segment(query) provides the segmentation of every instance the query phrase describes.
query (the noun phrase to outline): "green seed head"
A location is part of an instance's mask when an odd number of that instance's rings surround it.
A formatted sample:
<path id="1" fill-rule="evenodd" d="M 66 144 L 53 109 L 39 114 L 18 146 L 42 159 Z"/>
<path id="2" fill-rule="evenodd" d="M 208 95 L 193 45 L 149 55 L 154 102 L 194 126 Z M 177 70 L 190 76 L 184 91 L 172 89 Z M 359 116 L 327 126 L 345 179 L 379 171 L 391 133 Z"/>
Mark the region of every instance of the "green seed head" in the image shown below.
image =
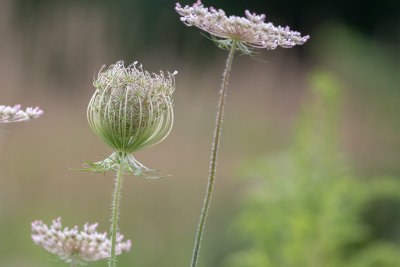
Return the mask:
<path id="1" fill-rule="evenodd" d="M 96 90 L 90 101 L 87 112 L 88 123 L 95 133 L 116 151 L 121 152 L 131 153 L 140 149 L 158 144 L 167 137 L 172 127 L 173 121 L 173 109 L 171 96 L 175 88 L 175 81 L 174 77 L 177 72 L 165 76 L 163 72 L 159 74 L 151 74 L 143 70 L 141 65 L 137 67 L 137 62 L 125 68 L 123 61 L 119 61 L 105 70 L 103 66 L 93 84 Z"/>

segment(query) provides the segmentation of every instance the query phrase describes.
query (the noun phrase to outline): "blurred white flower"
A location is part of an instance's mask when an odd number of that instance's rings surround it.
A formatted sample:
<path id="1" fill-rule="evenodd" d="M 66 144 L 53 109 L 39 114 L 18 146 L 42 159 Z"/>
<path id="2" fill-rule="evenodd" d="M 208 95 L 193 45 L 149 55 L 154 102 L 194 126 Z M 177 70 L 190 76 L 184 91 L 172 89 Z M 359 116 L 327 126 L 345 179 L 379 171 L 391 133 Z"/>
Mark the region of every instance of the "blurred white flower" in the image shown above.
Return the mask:
<path id="1" fill-rule="evenodd" d="M 99 223 L 92 224 L 86 223 L 83 228 L 83 231 L 78 231 L 78 225 L 71 229 L 66 228 L 62 229 L 60 216 L 58 219 L 52 221 L 50 228 L 40 220 L 34 221 L 32 224 L 32 238 L 35 244 L 39 245 L 49 252 L 58 255 L 63 260 L 67 262 L 76 261 L 77 263 L 81 263 L 103 259 L 110 258 L 111 242 L 107 237 L 107 233 L 99 233 L 95 231 Z M 117 255 L 130 250 L 131 246 L 131 240 L 127 240 L 126 242 L 122 242 L 124 236 L 118 233 L 116 239 L 116 253 Z"/>
<path id="2" fill-rule="evenodd" d="M 17 104 L 19 105 L 12 106 L 14 107 L 8 106 L 0 105 L 0 122 L 4 123 L 15 122 L 27 121 L 31 119 L 35 119 L 40 117 L 43 113 L 43 109 L 42 111 L 39 107 L 31 108 L 33 107 L 27 107 L 25 111 L 21 110 L 21 105 Z"/>
<path id="3" fill-rule="evenodd" d="M 195 26 L 209 33 L 213 36 L 223 39 L 220 45 L 224 46 L 229 46 L 234 41 L 238 42 L 240 51 L 247 53 L 251 51 L 245 48 L 248 46 L 258 48 L 274 49 L 280 46 L 285 48 L 289 48 L 294 46 L 304 44 L 309 38 L 308 34 L 302 38 L 301 33 L 295 31 L 291 31 L 289 27 L 275 26 L 270 22 L 265 23 L 265 14 L 259 15 L 245 11 L 246 17 L 231 16 L 227 17 L 225 13 L 221 8 L 217 10 L 212 7 L 208 8 L 203 5 L 199 0 L 191 6 L 182 7 L 177 2 L 175 9 L 181 16 L 181 21 L 188 26 Z"/>

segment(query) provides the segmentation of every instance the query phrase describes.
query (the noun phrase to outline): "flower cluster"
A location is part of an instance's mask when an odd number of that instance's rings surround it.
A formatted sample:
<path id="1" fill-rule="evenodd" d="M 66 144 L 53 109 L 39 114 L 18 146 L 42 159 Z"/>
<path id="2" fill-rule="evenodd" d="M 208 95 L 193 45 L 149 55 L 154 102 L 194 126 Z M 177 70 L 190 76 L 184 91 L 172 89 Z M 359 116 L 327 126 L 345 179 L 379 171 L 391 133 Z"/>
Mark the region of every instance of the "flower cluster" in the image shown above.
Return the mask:
<path id="1" fill-rule="evenodd" d="M 33 108 L 31 107 L 26 108 L 26 110 L 21 110 L 21 105 L 9 106 L 0 105 L 0 122 L 4 123 L 15 122 L 26 121 L 40 117 L 43 113 L 43 111 L 38 107 Z"/>
<path id="2" fill-rule="evenodd" d="M 245 13 L 246 17 L 231 16 L 227 17 L 224 11 L 220 9 L 216 10 L 214 7 L 206 8 L 199 0 L 191 6 L 183 7 L 177 2 L 175 9 L 181 16 L 181 21 L 188 26 L 195 26 L 211 34 L 212 36 L 224 39 L 226 42 L 219 43 L 229 45 L 234 41 L 238 42 L 241 49 L 247 51 L 246 46 L 258 48 L 274 49 L 278 47 L 290 48 L 294 46 L 303 44 L 309 39 L 309 35 L 302 37 L 299 32 L 291 31 L 289 27 L 275 26 L 270 22 L 265 23 L 265 14 L 257 15 L 246 10 Z"/>
<path id="3" fill-rule="evenodd" d="M 74 259 L 81 263 L 89 261 L 94 261 L 110 257 L 111 242 L 107 237 L 107 233 L 96 233 L 97 223 L 89 225 L 87 222 L 84 226 L 83 231 L 78 231 L 78 225 L 71 229 L 66 228 L 62 229 L 61 218 L 57 219 L 52 221 L 51 227 L 49 227 L 41 221 L 34 221 L 32 224 L 32 238 L 35 244 L 39 245 L 49 252 L 58 255 L 63 260 L 70 262 Z M 130 250 L 131 246 L 131 241 L 122 242 L 123 238 L 123 235 L 117 233 L 116 244 L 116 253 L 117 255 Z"/>

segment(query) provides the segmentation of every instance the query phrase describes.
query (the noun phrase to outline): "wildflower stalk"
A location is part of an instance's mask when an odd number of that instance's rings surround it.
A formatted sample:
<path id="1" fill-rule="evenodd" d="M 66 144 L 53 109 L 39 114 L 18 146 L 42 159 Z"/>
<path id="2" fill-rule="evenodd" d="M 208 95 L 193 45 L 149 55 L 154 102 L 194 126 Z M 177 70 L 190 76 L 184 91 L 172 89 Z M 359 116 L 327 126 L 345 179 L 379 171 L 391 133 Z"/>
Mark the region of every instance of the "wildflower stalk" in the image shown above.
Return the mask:
<path id="1" fill-rule="evenodd" d="M 172 94 L 175 88 L 175 76 L 178 72 L 164 74 L 161 70 L 160 74 L 151 74 L 143 69 L 137 62 L 125 67 L 123 61 L 119 61 L 105 70 L 104 66 L 99 72 L 93 83 L 96 89 L 88 105 L 87 116 L 89 124 L 93 131 L 115 151 L 110 156 L 99 162 L 89 162 L 89 171 L 102 172 L 109 170 L 117 172 L 112 205 L 111 228 L 111 245 L 109 249 L 109 256 L 108 267 L 117 267 L 118 244 L 121 237 L 118 232 L 119 206 L 123 176 L 125 173 L 140 176 L 146 179 L 156 179 L 162 176 L 152 176 L 159 171 L 148 168 L 134 158 L 132 154 L 137 151 L 160 143 L 166 138 L 172 129 L 173 121 L 173 111 Z"/>
<path id="2" fill-rule="evenodd" d="M 115 267 L 117 262 L 116 255 L 116 240 L 118 227 L 119 211 L 119 205 L 121 194 L 122 178 L 123 180 L 124 163 L 119 161 L 119 165 L 116 179 L 115 184 L 115 189 L 113 199 L 112 209 L 111 228 L 111 253 L 109 261 L 109 267 Z"/>
<path id="3" fill-rule="evenodd" d="M 76 259 L 75 261 L 75 257 L 76 256 L 72 257 L 71 263 L 71 267 L 75 267 L 77 265 L 75 263 Z"/>
<path id="4" fill-rule="evenodd" d="M 195 267 L 197 263 L 199 252 L 212 192 L 215 176 L 217 158 L 220 134 L 222 122 L 224 105 L 230 69 L 235 51 L 239 51 L 244 54 L 252 55 L 252 48 L 264 48 L 268 50 L 273 50 L 279 47 L 290 48 L 296 45 L 303 45 L 310 37 L 307 35 L 302 37 L 300 32 L 290 30 L 290 27 L 275 26 L 270 22 L 265 23 L 265 14 L 258 15 L 247 10 L 245 12 L 246 17 L 231 16 L 227 16 L 223 10 L 212 7 L 207 8 L 202 4 L 201 0 L 197 0 L 192 6 L 187 5 L 183 7 L 178 2 L 174 8 L 181 17 L 180 20 L 187 26 L 194 26 L 210 34 L 213 41 L 217 44 L 219 48 L 230 50 L 223 76 L 223 81 L 220 93 L 212 151 L 209 177 L 207 190 L 200 219 L 192 258 L 191 267 Z"/>
<path id="5" fill-rule="evenodd" d="M 212 145 L 212 149 L 210 167 L 206 194 L 204 200 L 201 214 L 195 241 L 195 244 L 192 257 L 191 267 L 195 267 L 197 263 L 202 239 L 204 232 L 208 210 L 210 206 L 211 197 L 213 189 L 215 178 L 218 151 L 222 125 L 223 117 L 224 106 L 227 93 L 227 88 L 229 77 L 231 67 L 234 55 L 237 45 L 237 41 L 233 40 L 227 60 L 225 69 L 223 75 L 222 87 L 220 91 L 218 106 L 215 129 L 214 133 L 214 137 Z"/>

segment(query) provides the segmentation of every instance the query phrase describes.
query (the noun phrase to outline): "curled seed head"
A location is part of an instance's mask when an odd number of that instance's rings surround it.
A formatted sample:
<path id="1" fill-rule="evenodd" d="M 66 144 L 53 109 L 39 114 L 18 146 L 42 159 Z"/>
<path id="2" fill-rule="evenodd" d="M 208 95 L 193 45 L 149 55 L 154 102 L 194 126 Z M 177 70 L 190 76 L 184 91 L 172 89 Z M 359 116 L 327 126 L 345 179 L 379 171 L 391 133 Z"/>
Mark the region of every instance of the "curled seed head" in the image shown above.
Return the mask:
<path id="1" fill-rule="evenodd" d="M 174 77 L 178 72 L 164 74 L 163 72 L 156 74 L 151 74 L 143 70 L 142 66 L 136 62 L 125 68 L 123 61 L 119 61 L 106 69 L 102 68 L 95 79 L 94 84 L 96 90 L 90 101 L 87 112 L 88 121 L 90 126 L 94 132 L 116 151 L 131 153 L 145 147 L 152 146 L 159 143 L 165 139 L 171 130 L 173 122 L 173 115 L 172 94 L 175 88 L 175 81 Z"/>

